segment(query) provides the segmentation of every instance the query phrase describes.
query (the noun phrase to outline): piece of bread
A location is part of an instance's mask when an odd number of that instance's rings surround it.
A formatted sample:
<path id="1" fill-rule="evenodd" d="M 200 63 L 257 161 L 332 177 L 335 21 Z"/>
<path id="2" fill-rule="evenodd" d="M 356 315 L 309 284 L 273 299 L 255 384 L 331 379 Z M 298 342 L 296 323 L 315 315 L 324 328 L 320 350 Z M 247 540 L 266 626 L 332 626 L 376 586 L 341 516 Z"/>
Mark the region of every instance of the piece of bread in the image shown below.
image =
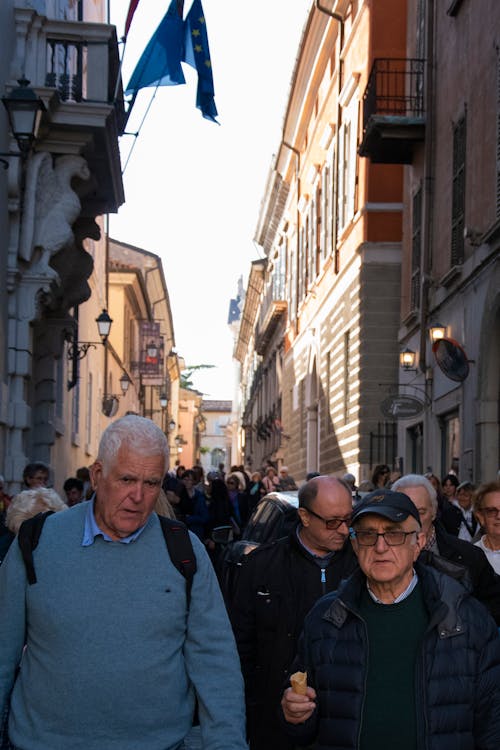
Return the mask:
<path id="1" fill-rule="evenodd" d="M 307 687 L 307 672 L 302 672 L 298 671 L 291 675 L 290 680 L 291 685 L 292 689 L 296 694 L 305 695 Z"/>

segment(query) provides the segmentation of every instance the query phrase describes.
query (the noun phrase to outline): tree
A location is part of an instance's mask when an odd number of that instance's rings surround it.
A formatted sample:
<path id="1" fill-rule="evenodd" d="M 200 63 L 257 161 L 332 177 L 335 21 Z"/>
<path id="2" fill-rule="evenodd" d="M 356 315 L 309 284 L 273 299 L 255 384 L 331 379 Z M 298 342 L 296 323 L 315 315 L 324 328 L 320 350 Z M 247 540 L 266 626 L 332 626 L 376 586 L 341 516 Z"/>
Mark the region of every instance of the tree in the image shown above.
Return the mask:
<path id="1" fill-rule="evenodd" d="M 192 376 L 194 372 L 203 369 L 207 369 L 214 368 L 216 365 L 206 364 L 199 364 L 201 365 L 190 366 L 186 366 L 186 369 L 181 373 L 180 384 L 181 388 L 189 389 L 193 388 Z"/>

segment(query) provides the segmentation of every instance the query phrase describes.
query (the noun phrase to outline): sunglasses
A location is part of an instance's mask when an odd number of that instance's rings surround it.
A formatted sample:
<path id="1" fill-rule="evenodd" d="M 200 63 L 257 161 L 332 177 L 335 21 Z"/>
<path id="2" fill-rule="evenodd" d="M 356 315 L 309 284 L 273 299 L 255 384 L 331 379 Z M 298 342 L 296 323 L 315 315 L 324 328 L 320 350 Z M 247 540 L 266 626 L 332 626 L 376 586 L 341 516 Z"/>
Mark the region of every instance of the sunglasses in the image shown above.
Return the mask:
<path id="1" fill-rule="evenodd" d="M 316 513 L 310 509 L 306 508 L 307 512 L 313 516 L 324 522 L 327 529 L 330 530 L 335 530 L 339 528 L 343 523 L 349 528 L 351 521 L 352 516 L 350 515 L 344 518 L 334 517 L 327 519 Z"/>

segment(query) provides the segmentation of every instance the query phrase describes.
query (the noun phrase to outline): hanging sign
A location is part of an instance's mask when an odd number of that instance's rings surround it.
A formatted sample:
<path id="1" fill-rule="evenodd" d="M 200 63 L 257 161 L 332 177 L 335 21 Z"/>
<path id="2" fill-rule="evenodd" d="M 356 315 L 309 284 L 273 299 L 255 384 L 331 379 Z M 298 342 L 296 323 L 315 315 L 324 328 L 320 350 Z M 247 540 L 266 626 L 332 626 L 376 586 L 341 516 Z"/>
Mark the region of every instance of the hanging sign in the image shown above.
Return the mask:
<path id="1" fill-rule="evenodd" d="M 412 418 L 420 414 L 424 409 L 424 403 L 416 397 L 398 394 L 385 398 L 380 407 L 382 414 L 389 419 L 394 419 L 396 420 Z"/>

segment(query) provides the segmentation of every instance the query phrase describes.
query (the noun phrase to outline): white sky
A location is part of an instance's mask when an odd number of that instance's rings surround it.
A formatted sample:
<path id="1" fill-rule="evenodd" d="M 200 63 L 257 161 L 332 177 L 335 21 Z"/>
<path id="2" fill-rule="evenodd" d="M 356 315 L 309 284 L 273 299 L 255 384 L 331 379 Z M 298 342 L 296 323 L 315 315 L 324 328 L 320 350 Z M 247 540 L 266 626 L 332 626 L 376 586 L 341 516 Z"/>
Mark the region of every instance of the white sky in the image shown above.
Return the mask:
<path id="1" fill-rule="evenodd" d="M 176 349 L 189 365 L 209 364 L 217 366 L 194 374 L 193 385 L 209 399 L 232 399 L 234 388 L 233 338 L 227 324 L 230 297 L 236 296 L 238 279 L 241 275 L 246 287 L 251 261 L 261 257 L 253 239 L 269 168 L 279 144 L 292 73 L 305 20 L 312 0 L 202 0 L 210 46 L 219 126 L 203 118 L 195 105 L 197 76 L 194 70 L 183 65 L 187 85 L 159 88 L 124 174 L 126 204 L 110 220 L 110 236 L 158 254 L 162 259 L 172 312 Z M 168 7 L 170 0 L 140 0 L 129 34 L 124 57 L 123 78 L 125 86 L 141 54 Z M 155 89 L 140 91 L 126 131 L 136 132 Z M 111 0 L 111 19 L 121 37 L 129 0 Z M 134 137 L 125 135 L 121 140 L 122 165 L 126 160 Z M 184 15 L 189 11 L 191 0 L 185 0 Z"/>

